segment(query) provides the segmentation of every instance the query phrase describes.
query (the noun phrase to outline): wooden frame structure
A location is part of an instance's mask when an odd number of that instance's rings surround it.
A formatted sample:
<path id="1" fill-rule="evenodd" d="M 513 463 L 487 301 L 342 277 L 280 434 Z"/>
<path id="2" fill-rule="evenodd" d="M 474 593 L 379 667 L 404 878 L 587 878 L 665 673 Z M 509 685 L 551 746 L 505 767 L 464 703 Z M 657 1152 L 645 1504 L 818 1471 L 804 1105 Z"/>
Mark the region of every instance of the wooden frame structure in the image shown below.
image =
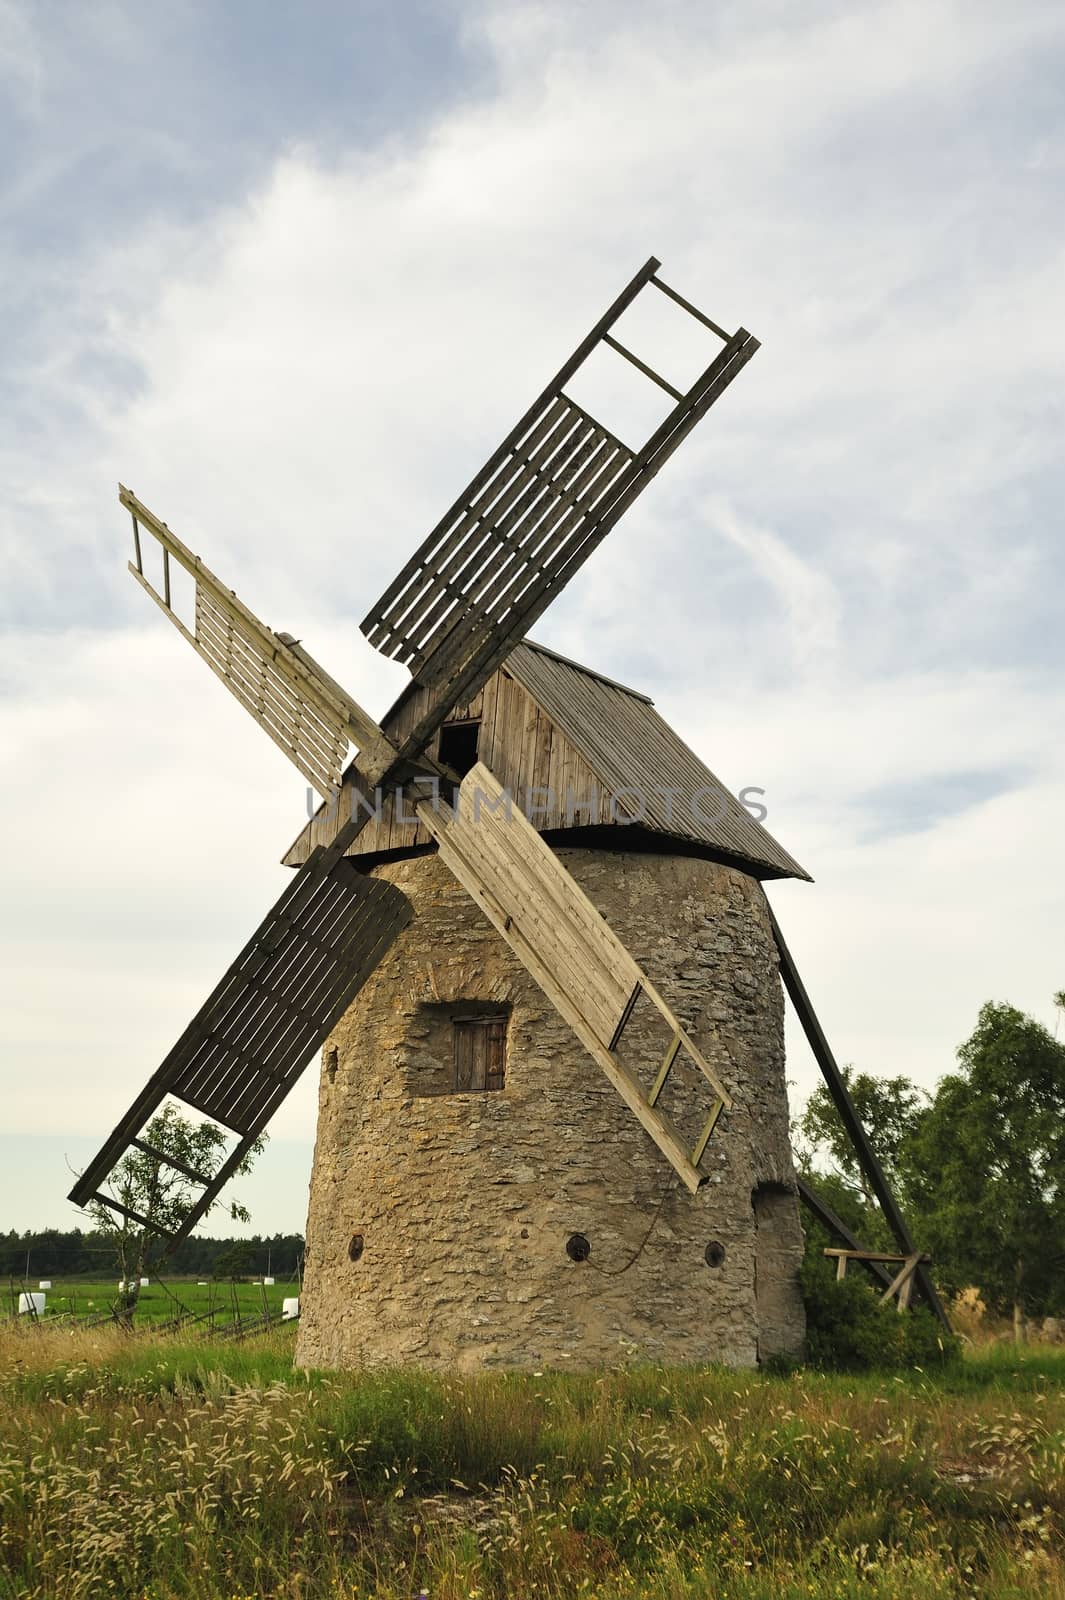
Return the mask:
<path id="1" fill-rule="evenodd" d="M 661 263 L 650 257 L 477 474 L 364 618 L 360 628 L 380 652 L 410 664 L 415 683 L 433 686 L 446 704 L 454 704 L 478 690 L 593 551 L 760 347 L 758 340 L 741 327 L 732 336 L 656 276 Z M 647 286 L 656 288 L 723 343 L 723 349 L 683 394 L 611 335 L 610 330 Z M 601 344 L 611 348 L 677 402 L 640 449 L 632 450 L 565 393 L 565 385 Z M 417 727 L 412 740 L 420 749 L 438 724 Z"/>
<path id="2" fill-rule="evenodd" d="M 358 761 L 343 774 L 343 783 L 361 790 L 399 785 L 417 771 L 441 772 L 425 748 L 456 702 L 477 692 L 759 347 L 744 328 L 731 336 L 655 276 L 660 263 L 652 256 L 602 317 L 367 616 L 362 628 L 378 648 L 413 665 L 415 683 L 434 687 L 431 703 L 399 747 L 290 635 L 272 632 L 130 491 L 120 485 L 119 500 L 132 516 L 135 558 L 128 569 L 179 632 L 323 797 L 338 793 L 348 744 L 358 745 Z M 130 1148 L 146 1149 L 140 1133 L 170 1094 L 237 1133 L 237 1145 L 215 1174 L 175 1168 L 203 1189 L 168 1242 L 181 1240 L 211 1206 L 307 1063 L 411 916 L 407 899 L 384 881 L 366 879 L 344 854 L 371 814 L 355 808 L 330 844 L 313 852 L 70 1193 L 77 1205 L 97 1200 L 150 1227 L 102 1191 L 108 1175 Z M 487 883 L 460 817 L 438 835 L 442 854 L 514 948 L 692 1190 L 700 1185 L 697 1163 L 729 1097 L 676 1018 L 534 830 L 488 831 L 497 876 Z M 609 333 L 620 316 L 649 283 L 722 341 L 724 348 L 683 394 Z M 627 360 L 676 402 L 663 424 L 634 452 L 568 397 L 563 386 L 601 343 Z M 690 1152 L 656 1103 L 682 1050 L 716 1091 L 710 1117 Z M 670 1046 L 648 1094 L 617 1059 L 617 1048 L 639 996 L 646 995 L 671 1027 Z M 173 611 L 171 560 L 195 580 L 194 629 Z M 532 917 L 508 900 L 506 873 L 521 866 L 539 911 Z M 162 547 L 162 593 L 144 575 L 141 528 Z M 573 969 L 555 959 L 563 948 Z M 479 767 L 482 788 L 494 781 Z"/>
<path id="3" fill-rule="evenodd" d="M 879 1252 L 867 1250 L 829 1247 L 824 1250 L 824 1255 L 837 1260 L 837 1282 L 845 1279 L 849 1262 L 855 1260 L 866 1266 L 876 1263 L 880 1265 L 889 1264 L 898 1265 L 900 1269 L 889 1281 L 881 1296 L 883 1302 L 897 1297 L 897 1309 L 901 1313 L 910 1307 L 917 1269 L 931 1262 L 931 1256 L 917 1252 L 907 1255 Z"/>

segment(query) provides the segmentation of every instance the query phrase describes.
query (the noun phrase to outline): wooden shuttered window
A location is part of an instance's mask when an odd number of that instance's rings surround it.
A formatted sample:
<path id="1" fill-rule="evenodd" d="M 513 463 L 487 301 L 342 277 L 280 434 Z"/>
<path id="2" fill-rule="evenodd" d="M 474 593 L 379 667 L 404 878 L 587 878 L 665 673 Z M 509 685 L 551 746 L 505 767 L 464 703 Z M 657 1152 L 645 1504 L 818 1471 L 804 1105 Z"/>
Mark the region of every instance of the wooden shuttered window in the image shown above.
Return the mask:
<path id="1" fill-rule="evenodd" d="M 453 1023 L 454 1051 L 454 1090 L 460 1092 L 503 1090 L 504 1084 L 504 1072 L 506 1021 L 505 1017 L 454 1018 Z"/>

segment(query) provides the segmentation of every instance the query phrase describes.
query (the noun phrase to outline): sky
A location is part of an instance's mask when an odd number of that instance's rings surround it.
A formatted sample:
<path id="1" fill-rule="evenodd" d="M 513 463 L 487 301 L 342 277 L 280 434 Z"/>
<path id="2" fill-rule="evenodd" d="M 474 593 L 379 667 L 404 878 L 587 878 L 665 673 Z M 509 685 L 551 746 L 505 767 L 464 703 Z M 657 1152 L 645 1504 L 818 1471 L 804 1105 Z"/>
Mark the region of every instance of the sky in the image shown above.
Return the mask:
<path id="1" fill-rule="evenodd" d="M 0 801 L 6 850 L 0 920 L 0 1229 L 75 1225 L 66 1190 L 289 879 L 279 859 L 306 817 L 305 785 L 126 576 L 130 528 L 116 489 L 125 482 L 274 628 L 295 633 L 370 710 L 381 713 L 406 680 L 357 631 L 366 608 L 643 260 L 658 255 L 665 279 L 722 325 L 754 331 L 763 348 L 535 629 L 537 639 L 643 691 L 729 786 L 764 788 L 768 827 L 816 879 L 771 886 L 770 897 L 839 1060 L 935 1085 L 987 999 L 1008 1000 L 1054 1027 L 1052 992 L 1065 986 L 1060 830 L 1065 801 L 1061 524 L 1065 274 L 1065 18 L 1058 4 L 748 0 L 336 3 L 0 3 Z M 242 1190 L 258 1232 L 303 1227 L 317 1090 L 312 1068 L 274 1121 L 272 1143 Z M 817 1080 L 800 1039 L 788 1036 L 795 1107 Z"/>

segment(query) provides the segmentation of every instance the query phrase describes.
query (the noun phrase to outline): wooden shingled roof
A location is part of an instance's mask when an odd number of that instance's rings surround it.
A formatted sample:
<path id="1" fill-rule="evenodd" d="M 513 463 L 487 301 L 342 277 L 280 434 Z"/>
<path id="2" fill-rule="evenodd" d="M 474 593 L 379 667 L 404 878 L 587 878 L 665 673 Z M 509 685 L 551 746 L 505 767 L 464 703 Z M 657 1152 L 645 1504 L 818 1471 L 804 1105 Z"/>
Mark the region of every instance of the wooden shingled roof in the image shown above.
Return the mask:
<path id="1" fill-rule="evenodd" d="M 548 811 L 534 825 L 557 842 L 580 843 L 582 834 L 598 845 L 616 841 L 622 848 L 655 848 L 656 837 L 668 837 L 689 852 L 735 863 L 759 878 L 810 878 L 802 867 L 736 799 L 660 715 L 649 698 L 527 639 L 515 648 L 475 705 L 454 708 L 454 717 L 486 717 L 479 754 L 522 807 L 527 787 L 569 784 L 582 798 L 592 786 L 604 797 L 598 816 L 583 812 L 566 827 L 564 817 Z M 355 840 L 350 853 L 380 859 L 432 846 L 425 830 L 398 824 L 389 810 L 383 824 L 372 824 Z M 324 808 L 304 829 L 284 858 L 286 865 L 301 865 L 313 844 L 328 842 L 334 832 Z M 395 736 L 421 709 L 422 692 L 409 685 L 382 722 L 385 732 Z M 554 751 L 545 765 L 544 734 Z M 530 733 L 530 717 L 540 725 Z"/>
<path id="2" fill-rule="evenodd" d="M 794 877 L 810 881 L 809 874 L 745 809 L 658 712 L 650 698 L 603 677 L 528 640 L 514 649 L 506 666 L 549 717 L 580 750 L 607 790 L 621 796 L 626 789 L 638 787 L 644 808 L 642 825 L 657 833 L 667 834 L 755 866 L 759 877 Z"/>

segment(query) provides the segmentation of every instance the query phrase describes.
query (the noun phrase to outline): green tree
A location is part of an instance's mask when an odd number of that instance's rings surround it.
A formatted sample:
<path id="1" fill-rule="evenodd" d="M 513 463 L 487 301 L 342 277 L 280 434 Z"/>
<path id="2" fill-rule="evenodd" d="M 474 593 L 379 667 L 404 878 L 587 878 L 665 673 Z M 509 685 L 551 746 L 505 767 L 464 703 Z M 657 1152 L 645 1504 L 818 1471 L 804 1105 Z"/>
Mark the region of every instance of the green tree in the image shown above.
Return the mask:
<path id="1" fill-rule="evenodd" d="M 945 1275 L 957 1287 L 974 1284 L 992 1310 L 1012 1311 L 1016 1338 L 1023 1339 L 1025 1314 L 1059 1310 L 1065 1298 L 1065 1047 L 1042 1025 L 1010 1005 L 988 1003 L 982 1008 L 975 1031 L 957 1053 L 961 1070 L 941 1080 L 932 1105 L 904 1149 L 909 1189 L 921 1211 L 924 1235 Z"/>
<path id="2" fill-rule="evenodd" d="M 850 1066 L 840 1069 L 858 1116 L 892 1187 L 903 1190 L 906 1170 L 903 1151 L 926 1115 L 930 1097 L 907 1078 L 879 1078 Z M 828 1168 L 859 1200 L 869 1222 L 879 1214 L 875 1196 L 826 1084 L 821 1083 L 811 1095 L 798 1122 L 798 1133 L 805 1144 L 800 1149 L 800 1166 L 813 1173 L 828 1164 Z"/>
<path id="3" fill-rule="evenodd" d="M 220 1254 L 213 1263 L 212 1276 L 216 1279 L 236 1279 L 246 1277 L 255 1270 L 255 1252 L 249 1243 L 238 1242 Z"/>
<path id="4" fill-rule="evenodd" d="M 160 1157 L 173 1157 L 181 1166 L 210 1178 L 226 1160 L 227 1132 L 212 1122 L 193 1123 L 168 1104 L 146 1125 L 142 1140 L 160 1153 L 159 1157 L 134 1147 L 123 1157 L 107 1180 L 112 1196 L 120 1205 L 155 1225 L 150 1228 L 93 1200 L 87 1209 L 95 1225 L 113 1247 L 122 1285 L 115 1310 L 124 1321 L 132 1321 L 152 1247 L 158 1243 L 158 1231 L 175 1232 L 200 1192 L 198 1185 L 177 1167 L 172 1166 Z M 236 1170 L 238 1176 L 247 1174 L 267 1141 L 265 1133 L 254 1143 Z M 248 1222 L 250 1213 L 236 1200 L 225 1202 L 218 1199 L 209 1210 L 223 1206 L 233 1220 Z"/>

